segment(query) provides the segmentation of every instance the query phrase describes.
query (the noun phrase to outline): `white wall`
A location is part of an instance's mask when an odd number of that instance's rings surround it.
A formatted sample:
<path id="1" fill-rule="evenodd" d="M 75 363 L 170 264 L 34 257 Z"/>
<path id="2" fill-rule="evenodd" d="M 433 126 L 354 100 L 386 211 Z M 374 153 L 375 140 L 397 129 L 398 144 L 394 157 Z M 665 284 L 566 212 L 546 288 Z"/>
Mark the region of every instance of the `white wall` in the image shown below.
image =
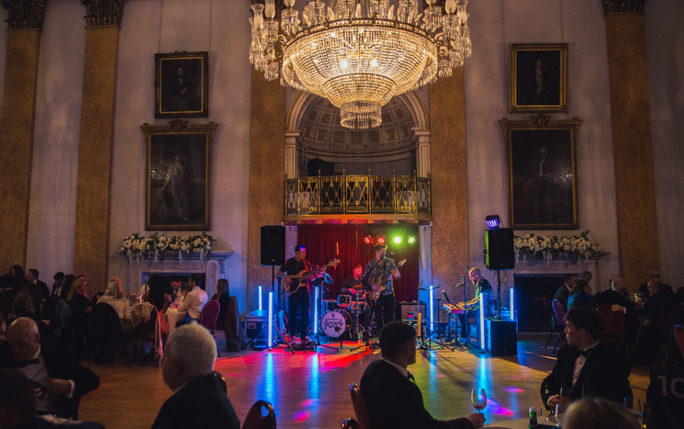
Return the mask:
<path id="1" fill-rule="evenodd" d="M 66 0 L 48 1 L 40 45 L 40 49 L 31 188 L 27 253 L 27 268 L 38 268 L 42 280 L 51 285 L 53 274 L 59 270 L 69 274 L 73 268 L 73 240 L 75 229 L 76 190 L 82 87 L 84 64 L 85 31 L 83 22 L 84 8 L 80 3 Z"/>
<path id="2" fill-rule="evenodd" d="M 505 141 L 497 120 L 506 117 L 514 121 L 528 119 L 529 113 L 508 113 L 508 93 L 509 43 L 569 43 L 568 112 L 549 114 L 557 120 L 579 117 L 583 121 L 578 133 L 576 145 L 579 219 L 579 231 L 544 231 L 553 234 L 566 234 L 590 230 L 594 238 L 611 254 L 603 258 L 598 265 L 598 277 L 594 282 L 600 290 L 604 289 L 610 275 L 619 273 L 614 171 L 604 17 L 600 1 L 593 0 L 503 0 L 491 2 L 469 2 L 473 56 L 466 61 L 465 72 L 469 207 L 470 265 L 484 266 L 484 216 L 497 213 L 508 223 Z M 485 274 L 491 280 L 495 274 Z M 531 231 L 515 231 L 520 234 Z"/>
<path id="3" fill-rule="evenodd" d="M 684 3 L 680 0 L 661 0 L 647 3 L 645 16 L 646 30 L 646 40 L 652 138 L 654 157 L 656 196 L 661 273 L 663 280 L 674 287 L 684 286 L 681 276 L 681 266 L 684 261 L 684 238 L 682 223 L 684 207 L 684 31 L 681 22 L 684 18 Z"/>
<path id="4" fill-rule="evenodd" d="M 113 161 L 112 170 L 112 194 L 109 273 L 128 277 L 127 261 L 116 254 L 120 247 L 122 238 L 133 232 L 144 233 L 146 148 L 143 134 L 139 127 L 143 123 L 166 124 L 169 120 L 154 120 L 154 54 L 160 52 L 189 51 L 209 51 L 209 120 L 219 123 L 214 139 L 212 153 L 211 194 L 212 228 L 209 233 L 219 240 L 214 246 L 215 250 L 231 250 L 235 253 L 224 263 L 225 277 L 229 280 L 232 294 L 237 294 L 241 309 L 245 309 L 246 295 L 247 223 L 251 69 L 248 61 L 249 31 L 249 3 L 212 0 L 158 0 L 154 1 L 131 1 L 126 3 L 120 37 Z M 190 123 L 206 123 L 206 118 L 195 118 Z M 178 235 L 190 235 L 195 232 L 178 232 Z M 175 234 L 171 230 L 163 234 Z"/>

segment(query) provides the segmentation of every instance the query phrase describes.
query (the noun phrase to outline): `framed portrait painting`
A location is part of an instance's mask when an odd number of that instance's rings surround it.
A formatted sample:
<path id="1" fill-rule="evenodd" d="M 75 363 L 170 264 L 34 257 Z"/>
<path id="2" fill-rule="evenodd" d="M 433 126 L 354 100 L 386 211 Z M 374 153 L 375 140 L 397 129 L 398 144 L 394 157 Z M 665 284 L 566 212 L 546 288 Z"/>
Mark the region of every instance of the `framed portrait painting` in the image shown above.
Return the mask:
<path id="1" fill-rule="evenodd" d="M 567 86 L 568 44 L 510 44 L 510 53 L 509 94 L 511 112 L 567 112 Z"/>
<path id="2" fill-rule="evenodd" d="M 189 125 L 184 121 L 176 120 L 183 126 L 153 125 L 145 124 L 141 126 L 145 137 L 147 148 L 146 193 L 146 215 L 145 226 L 146 230 L 210 230 L 211 189 L 210 185 L 211 169 L 211 150 L 213 137 L 217 124 L 213 122 L 206 124 Z"/>
<path id="3" fill-rule="evenodd" d="M 155 55 L 155 85 L 156 89 L 155 100 L 155 118 L 201 117 L 208 117 L 208 52 L 191 52 L 159 53 Z"/>
<path id="4" fill-rule="evenodd" d="M 512 121 L 505 119 L 499 121 L 505 136 L 507 152 L 507 177 L 510 227 L 516 229 L 578 229 L 577 187 L 575 145 L 576 135 L 581 119 L 551 121 L 547 115 L 541 115 L 543 121 Z"/>

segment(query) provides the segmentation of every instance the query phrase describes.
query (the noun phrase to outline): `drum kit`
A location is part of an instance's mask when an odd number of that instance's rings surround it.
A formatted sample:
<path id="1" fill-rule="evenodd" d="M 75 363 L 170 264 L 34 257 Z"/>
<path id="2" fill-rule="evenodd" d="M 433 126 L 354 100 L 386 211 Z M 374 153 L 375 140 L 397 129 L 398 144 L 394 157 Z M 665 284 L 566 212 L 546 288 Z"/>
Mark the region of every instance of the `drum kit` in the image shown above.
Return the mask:
<path id="1" fill-rule="evenodd" d="M 345 294 L 338 295 L 337 300 L 329 299 L 324 299 L 322 306 L 322 316 L 320 322 L 320 326 L 321 332 L 331 339 L 350 340 L 356 340 L 362 335 L 365 328 L 359 322 L 359 318 L 366 310 L 367 302 L 362 297 L 363 291 L 353 295 Z"/>

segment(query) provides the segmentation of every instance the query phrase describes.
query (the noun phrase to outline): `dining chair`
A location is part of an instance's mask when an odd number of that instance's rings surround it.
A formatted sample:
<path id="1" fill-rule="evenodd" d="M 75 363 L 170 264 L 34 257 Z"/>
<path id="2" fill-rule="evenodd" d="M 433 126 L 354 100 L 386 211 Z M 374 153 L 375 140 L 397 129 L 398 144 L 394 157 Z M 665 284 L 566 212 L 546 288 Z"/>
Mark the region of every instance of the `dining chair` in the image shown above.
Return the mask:
<path id="1" fill-rule="evenodd" d="M 372 426 L 370 422 L 370 417 L 366 400 L 360 392 L 360 387 L 355 383 L 350 384 L 350 394 L 353 407 L 356 417 L 358 424 L 357 428 L 362 429 L 372 429 Z"/>
<path id="2" fill-rule="evenodd" d="M 220 311 L 220 303 L 216 300 L 211 300 L 203 307 L 200 317 L 200 324 L 204 327 L 210 331 L 216 343 L 215 333 L 215 329 L 218 318 Z M 217 344 L 217 356 L 220 357 L 220 352 Z"/>
<path id="3" fill-rule="evenodd" d="M 242 429 L 276 429 L 276 417 L 274 409 L 271 403 L 262 400 L 258 400 L 253 404 L 245 418 Z"/>
<path id="4" fill-rule="evenodd" d="M 563 305 L 555 298 L 552 302 L 553 311 L 557 321 L 561 329 L 554 345 L 553 354 L 555 354 L 558 345 L 561 338 L 565 338 L 564 330 L 566 326 L 565 315 L 565 310 Z"/>

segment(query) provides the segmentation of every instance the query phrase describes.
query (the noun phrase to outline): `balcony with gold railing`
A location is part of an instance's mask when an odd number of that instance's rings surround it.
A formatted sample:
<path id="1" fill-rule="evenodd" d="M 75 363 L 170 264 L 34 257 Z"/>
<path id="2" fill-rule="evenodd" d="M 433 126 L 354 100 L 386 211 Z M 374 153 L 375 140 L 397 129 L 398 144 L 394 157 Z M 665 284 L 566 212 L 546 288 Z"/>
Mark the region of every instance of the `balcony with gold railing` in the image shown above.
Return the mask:
<path id="1" fill-rule="evenodd" d="M 370 175 L 348 175 L 305 177 L 285 180 L 284 190 L 284 223 L 293 224 L 314 222 L 353 222 L 405 222 L 426 224 L 432 222 L 431 201 L 431 183 L 429 178 L 408 175 L 376 176 Z"/>

